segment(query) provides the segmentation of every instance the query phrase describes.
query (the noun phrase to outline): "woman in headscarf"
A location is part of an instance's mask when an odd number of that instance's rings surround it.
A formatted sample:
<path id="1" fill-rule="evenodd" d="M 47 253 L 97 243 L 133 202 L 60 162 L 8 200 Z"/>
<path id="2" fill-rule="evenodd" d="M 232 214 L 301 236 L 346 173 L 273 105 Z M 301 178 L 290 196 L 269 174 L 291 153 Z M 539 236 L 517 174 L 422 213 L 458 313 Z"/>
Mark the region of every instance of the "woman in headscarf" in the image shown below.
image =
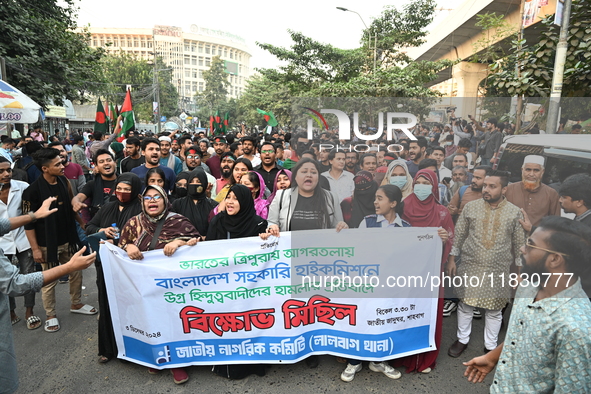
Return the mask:
<path id="1" fill-rule="evenodd" d="M 357 228 L 365 216 L 375 213 L 374 201 L 376 192 L 378 188 L 378 184 L 374 181 L 371 173 L 367 171 L 359 171 L 354 178 L 355 189 L 354 190 L 352 204 L 352 212 L 350 222 L 348 223 L 350 227 Z"/>
<path id="2" fill-rule="evenodd" d="M 87 239 L 92 249 L 98 252 L 102 240 L 108 240 L 117 244 L 118 228 L 122 228 L 130 218 L 140 213 L 142 209 L 139 197 L 142 187 L 142 182 L 136 174 L 128 172 L 117 177 L 115 193 L 117 200 L 106 204 L 93 218 L 86 226 Z M 98 345 L 99 363 L 105 363 L 117 356 L 117 348 L 113 331 L 110 311 L 101 260 L 98 253 L 95 263 L 96 270 L 99 306 L 100 311 L 98 325 Z"/>
<path id="3" fill-rule="evenodd" d="M 274 180 L 272 193 L 267 199 L 267 204 L 270 206 L 278 191 L 290 188 L 291 187 L 292 171 L 285 169 L 281 169 L 283 170 L 278 171 L 276 175 Z"/>
<path id="4" fill-rule="evenodd" d="M 175 200 L 172 205 L 172 211 L 180 214 L 187 218 L 199 232 L 201 234 L 207 234 L 211 212 L 219 203 L 207 197 L 206 192 L 208 184 L 207 177 L 205 171 L 199 167 L 187 174 L 187 178 L 188 182 L 186 186 L 187 196 Z"/>
<path id="5" fill-rule="evenodd" d="M 407 166 L 404 160 L 393 160 L 389 165 L 385 176 L 381 184 L 382 185 L 391 184 L 399 187 L 402 192 L 402 196 L 403 200 L 413 193 L 413 180 L 410 174 Z"/>
<path id="6" fill-rule="evenodd" d="M 167 211 L 169 204 L 166 192 L 161 187 L 154 185 L 147 185 L 142 195 L 142 212 L 130 219 L 121 231 L 119 246 L 126 251 L 129 258 L 135 260 L 143 259 L 142 252 L 161 248 L 166 256 L 172 256 L 179 247 L 185 245 L 194 246 L 201 237 L 196 228 L 184 216 Z M 173 379 L 176 384 L 183 384 L 189 379 L 186 371 L 182 368 L 171 368 Z M 158 370 L 149 367 L 150 374 L 157 374 Z"/>
<path id="7" fill-rule="evenodd" d="M 189 172 L 183 171 L 176 176 L 176 180 L 170 196 L 169 197 L 170 202 L 172 203 L 176 200 L 187 196 L 187 187 L 189 175 Z"/>
<path id="8" fill-rule="evenodd" d="M 245 174 L 241 177 L 240 183 L 250 189 L 253 196 L 254 201 L 254 205 L 256 214 L 266 220 L 268 216 L 268 206 L 267 202 L 264 198 L 266 185 L 263 178 L 258 172 L 250 171 Z"/>
<path id="9" fill-rule="evenodd" d="M 111 150 L 115 153 L 116 168 L 119 169 L 121 160 L 125 157 L 124 152 L 124 147 L 122 143 L 118 142 L 112 142 L 110 146 Z"/>
<path id="10" fill-rule="evenodd" d="M 221 190 L 217 191 L 217 195 L 215 201 L 220 203 L 225 200 L 228 192 L 233 185 L 240 183 L 240 178 L 241 180 L 243 174 L 249 171 L 253 170 L 252 164 L 250 160 L 245 158 L 241 158 L 236 160 L 232 169 L 232 173 L 230 177 L 230 182 L 224 186 Z"/>
<path id="11" fill-rule="evenodd" d="M 413 193 L 404 200 L 404 211 L 401 217 L 414 227 L 435 227 L 439 228 L 438 232 L 443 242 L 443 250 L 441 263 L 443 267 L 449 256 L 454 241 L 454 226 L 452 218 L 447 209 L 439 201 L 439 193 L 437 175 L 429 169 L 422 169 L 416 173 L 413 183 Z M 437 350 L 406 357 L 396 360 L 395 366 L 405 366 L 408 372 L 416 371 L 427 373 L 435 366 L 441 343 L 443 312 L 443 290 L 441 286 L 439 299 L 435 335 L 435 341 Z"/>

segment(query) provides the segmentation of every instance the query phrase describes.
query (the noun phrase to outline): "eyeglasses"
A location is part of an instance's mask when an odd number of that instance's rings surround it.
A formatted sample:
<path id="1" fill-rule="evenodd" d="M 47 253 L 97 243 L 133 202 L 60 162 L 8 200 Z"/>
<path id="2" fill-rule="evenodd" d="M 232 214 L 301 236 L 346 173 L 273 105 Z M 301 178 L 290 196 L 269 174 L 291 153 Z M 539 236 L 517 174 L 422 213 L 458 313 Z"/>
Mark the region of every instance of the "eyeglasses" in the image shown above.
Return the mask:
<path id="1" fill-rule="evenodd" d="M 189 159 L 196 159 L 201 157 L 197 155 L 196 155 L 187 155 L 186 158 Z"/>
<path id="2" fill-rule="evenodd" d="M 272 154 L 276 152 L 273 150 L 261 150 L 261 154 Z"/>
<path id="3" fill-rule="evenodd" d="M 145 201 L 156 201 L 156 202 L 160 201 L 163 197 L 160 195 L 155 195 L 153 196 L 144 196 L 143 199 Z"/>
<path id="4" fill-rule="evenodd" d="M 530 239 L 532 238 L 528 238 L 525 245 L 526 249 L 528 249 L 532 248 L 542 250 L 547 252 L 550 253 L 558 254 L 567 257 L 569 257 L 569 255 L 564 253 L 559 252 L 547 249 L 534 245 L 532 240 Z"/>

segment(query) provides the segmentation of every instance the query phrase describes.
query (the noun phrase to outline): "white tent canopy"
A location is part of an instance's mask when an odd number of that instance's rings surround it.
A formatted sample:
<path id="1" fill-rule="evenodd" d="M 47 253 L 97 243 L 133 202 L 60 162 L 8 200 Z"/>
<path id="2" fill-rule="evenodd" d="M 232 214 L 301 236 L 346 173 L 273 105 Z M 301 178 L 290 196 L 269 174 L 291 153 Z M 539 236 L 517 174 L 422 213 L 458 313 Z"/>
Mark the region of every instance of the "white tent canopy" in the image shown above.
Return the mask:
<path id="1" fill-rule="evenodd" d="M 30 98 L 20 91 L 4 81 L 0 80 L 0 123 L 26 123 L 30 124 L 35 123 L 39 120 L 40 111 L 41 107 Z"/>

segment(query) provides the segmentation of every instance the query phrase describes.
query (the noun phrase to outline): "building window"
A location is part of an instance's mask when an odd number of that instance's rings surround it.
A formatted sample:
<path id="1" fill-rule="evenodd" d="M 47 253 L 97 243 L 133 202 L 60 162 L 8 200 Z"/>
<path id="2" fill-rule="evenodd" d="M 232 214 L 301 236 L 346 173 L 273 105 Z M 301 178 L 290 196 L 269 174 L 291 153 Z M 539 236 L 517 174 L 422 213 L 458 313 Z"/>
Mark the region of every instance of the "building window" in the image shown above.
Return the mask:
<path id="1" fill-rule="evenodd" d="M 207 57 L 205 59 L 205 65 L 206 67 L 210 67 L 211 65 L 211 58 Z"/>
<path id="2" fill-rule="evenodd" d="M 198 78 L 203 79 L 203 70 L 198 70 Z"/>
<path id="3" fill-rule="evenodd" d="M 192 70 L 192 78 L 197 79 L 198 74 L 197 71 L 198 70 Z"/>
<path id="4" fill-rule="evenodd" d="M 192 52 L 196 52 L 197 48 L 196 50 L 196 45 L 194 44 L 191 45 L 191 50 Z"/>
<path id="5" fill-rule="evenodd" d="M 234 52 L 232 51 L 230 51 L 230 59 L 234 59 Z"/>
<path id="6" fill-rule="evenodd" d="M 185 70 L 185 77 L 188 78 L 189 78 L 191 73 L 190 70 Z"/>
<path id="7" fill-rule="evenodd" d="M 198 65 L 202 67 L 204 65 L 203 61 L 203 57 L 201 56 L 200 56 L 198 61 Z"/>
<path id="8" fill-rule="evenodd" d="M 196 56 L 192 56 L 191 63 L 193 65 L 197 65 L 197 58 Z"/>
<path id="9" fill-rule="evenodd" d="M 194 82 L 192 84 L 192 91 L 194 94 L 197 90 L 197 84 L 198 83 Z"/>
<path id="10" fill-rule="evenodd" d="M 203 82 L 199 82 L 198 85 L 198 91 L 201 92 L 204 90 L 204 84 Z"/>
<path id="11" fill-rule="evenodd" d="M 228 57 L 228 52 L 227 48 L 224 48 L 224 52 L 223 56 L 226 57 Z"/>
<path id="12" fill-rule="evenodd" d="M 186 56 L 184 59 L 184 63 L 185 65 L 189 65 L 190 63 L 190 57 Z"/>
<path id="13" fill-rule="evenodd" d="M 198 49 L 198 53 L 203 53 L 203 44 L 199 44 Z"/>
<path id="14" fill-rule="evenodd" d="M 148 48 L 152 48 L 152 41 L 149 41 L 147 42 Z"/>
<path id="15" fill-rule="evenodd" d="M 184 48 L 185 52 L 189 52 L 190 51 L 190 47 L 189 44 L 185 43 Z"/>

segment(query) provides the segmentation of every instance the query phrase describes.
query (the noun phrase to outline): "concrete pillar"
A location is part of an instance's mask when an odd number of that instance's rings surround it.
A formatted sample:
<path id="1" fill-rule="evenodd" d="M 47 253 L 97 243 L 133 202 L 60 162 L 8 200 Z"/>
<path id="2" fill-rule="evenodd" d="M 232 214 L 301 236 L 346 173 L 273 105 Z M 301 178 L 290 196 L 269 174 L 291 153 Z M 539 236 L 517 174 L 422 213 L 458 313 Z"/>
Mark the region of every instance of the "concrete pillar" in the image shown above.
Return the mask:
<path id="1" fill-rule="evenodd" d="M 458 101 L 458 107 L 455 114 L 467 119 L 467 115 L 476 116 L 476 109 L 478 94 L 478 87 L 481 81 L 486 78 L 488 65 L 487 64 L 466 62 L 461 62 L 453 66 L 452 71 L 452 79 L 457 85 L 456 103 Z"/>

